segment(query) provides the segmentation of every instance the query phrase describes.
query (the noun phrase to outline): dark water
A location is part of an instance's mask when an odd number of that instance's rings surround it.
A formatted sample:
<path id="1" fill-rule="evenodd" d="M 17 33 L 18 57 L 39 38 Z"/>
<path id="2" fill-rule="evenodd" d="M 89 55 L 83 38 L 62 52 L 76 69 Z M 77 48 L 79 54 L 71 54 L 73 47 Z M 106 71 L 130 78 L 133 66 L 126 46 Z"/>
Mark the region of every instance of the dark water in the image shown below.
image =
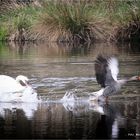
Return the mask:
<path id="1" fill-rule="evenodd" d="M 12 44 L 8 45 L 4 44 L 0 44 L 0 74 L 5 74 L 14 77 L 21 74 L 29 77 L 32 85 L 39 95 L 45 102 L 43 103 L 0 103 L 0 138 L 39 138 L 37 139 L 50 138 L 80 139 L 104 138 L 135 138 L 140 139 L 140 82 L 132 82 L 123 87 L 121 91 L 118 95 L 111 98 L 108 104 L 101 104 L 87 101 L 89 94 L 100 89 L 96 82 L 94 72 L 94 62 L 98 54 L 103 53 L 109 55 L 115 55 L 118 59 L 120 63 L 119 67 L 120 71 L 119 78 L 128 77 L 135 75 L 140 75 L 140 46 L 127 44 L 116 45 L 101 43 L 103 44 L 85 45 L 74 45 L 62 44 L 58 46 L 57 44 L 32 44 L 18 45 Z M 67 91 L 77 96 L 79 99 L 78 101 L 62 102 L 60 100 Z"/>
<path id="2" fill-rule="evenodd" d="M 26 104 L 22 103 L 22 104 L 17 103 L 13 104 L 9 103 L 1 103 L 0 110 L 1 108 L 0 127 L 0 137 L 3 138 L 58 138 L 73 139 L 101 138 L 137 138 L 140 132 L 139 119 L 139 113 L 140 103 L 136 102 L 131 103 L 111 103 L 107 105 L 95 106 L 95 104 L 84 102 L 76 103 L 71 104 L 65 103 L 66 104 L 57 103 L 35 104 Z M 104 113 L 98 112 L 100 106 L 100 110 L 103 109 Z"/>

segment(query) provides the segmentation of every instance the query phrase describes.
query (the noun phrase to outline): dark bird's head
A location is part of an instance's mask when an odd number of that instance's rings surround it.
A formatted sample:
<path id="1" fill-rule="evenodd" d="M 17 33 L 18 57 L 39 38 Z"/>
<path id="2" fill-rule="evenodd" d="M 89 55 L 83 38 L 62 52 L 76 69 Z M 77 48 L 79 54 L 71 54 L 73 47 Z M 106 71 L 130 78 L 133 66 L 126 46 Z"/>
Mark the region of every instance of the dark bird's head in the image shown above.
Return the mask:
<path id="1" fill-rule="evenodd" d="M 140 81 L 140 76 L 134 76 L 130 78 L 129 81 Z"/>

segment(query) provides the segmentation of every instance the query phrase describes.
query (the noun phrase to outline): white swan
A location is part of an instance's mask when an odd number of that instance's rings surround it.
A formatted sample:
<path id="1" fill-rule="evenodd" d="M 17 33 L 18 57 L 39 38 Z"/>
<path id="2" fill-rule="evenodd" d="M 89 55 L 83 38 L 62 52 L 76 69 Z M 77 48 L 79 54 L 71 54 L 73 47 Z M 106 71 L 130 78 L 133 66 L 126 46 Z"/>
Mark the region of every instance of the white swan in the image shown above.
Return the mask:
<path id="1" fill-rule="evenodd" d="M 0 75 L 0 101 L 5 102 L 17 101 L 18 103 L 18 101 L 25 102 L 33 102 L 38 100 L 37 95 L 37 94 L 29 84 L 29 80 L 26 76 L 20 75 L 16 77 L 16 79 L 13 78 L 9 76 L 5 75 Z"/>
<path id="2" fill-rule="evenodd" d="M 9 76 L 5 75 L 0 75 L 0 93 L 15 93 L 19 92 L 20 93 L 24 91 L 29 85 L 29 80 L 26 76 L 20 75 L 16 77 L 16 79 L 13 78 Z"/>

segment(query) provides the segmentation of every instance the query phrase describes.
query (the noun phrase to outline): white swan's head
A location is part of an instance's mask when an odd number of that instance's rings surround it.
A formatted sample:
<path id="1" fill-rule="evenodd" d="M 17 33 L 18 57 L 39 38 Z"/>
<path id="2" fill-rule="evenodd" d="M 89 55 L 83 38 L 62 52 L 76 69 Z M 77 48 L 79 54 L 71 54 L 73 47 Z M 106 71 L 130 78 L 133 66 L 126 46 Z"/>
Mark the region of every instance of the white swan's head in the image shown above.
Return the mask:
<path id="1" fill-rule="evenodd" d="M 20 75 L 16 77 L 16 81 L 21 85 L 24 86 L 28 86 L 29 84 L 29 80 L 26 76 Z"/>

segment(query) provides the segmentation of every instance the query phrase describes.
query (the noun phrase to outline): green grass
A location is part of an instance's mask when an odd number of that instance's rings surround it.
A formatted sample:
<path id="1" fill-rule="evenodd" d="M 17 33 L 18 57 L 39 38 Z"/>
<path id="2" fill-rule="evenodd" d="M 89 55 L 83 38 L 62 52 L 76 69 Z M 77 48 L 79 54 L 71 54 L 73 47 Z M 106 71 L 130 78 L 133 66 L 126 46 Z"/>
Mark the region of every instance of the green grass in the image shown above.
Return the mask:
<path id="1" fill-rule="evenodd" d="M 44 11 L 42 14 L 41 18 L 39 18 L 38 28 L 40 29 L 41 34 L 45 33 L 45 37 L 46 35 L 49 41 L 50 40 L 53 38 L 53 40 L 61 40 L 60 37 L 63 40 L 72 41 L 70 40 L 79 41 L 90 41 L 97 36 L 99 36 L 95 38 L 100 38 L 104 28 L 99 28 L 103 25 L 102 24 L 101 22 L 104 20 L 105 12 L 101 12 L 104 14 L 100 14 L 100 12 L 95 10 L 95 6 L 94 5 L 90 5 L 87 1 L 79 0 L 77 3 L 73 2 L 71 3 L 67 0 L 65 2 L 61 2 L 61 3 L 58 1 L 48 1 L 44 4 Z M 101 11 L 102 9 L 100 8 L 99 10 Z"/>
<path id="2" fill-rule="evenodd" d="M 7 36 L 7 33 L 10 37 L 10 34 L 13 34 L 22 29 L 23 29 L 28 32 L 32 27 L 32 25 L 34 25 L 38 16 L 38 13 L 39 15 L 41 10 L 39 8 L 30 6 L 24 6 L 20 8 L 16 8 L 8 11 L 2 14 L 0 14 L 0 20 L 2 25 L 5 25 L 5 26 L 3 26 L 1 26 L 0 32 L 1 36 L 6 34 Z M 5 27 L 6 26 L 7 27 L 5 30 Z M 3 38 L 2 36 L 1 38 Z"/>
<path id="3" fill-rule="evenodd" d="M 120 1 L 116 7 L 116 11 L 113 11 L 112 15 L 112 19 L 113 21 L 117 26 L 116 34 L 115 35 L 117 40 L 122 41 L 140 41 L 140 1 L 138 0 L 134 1 L 128 0 L 130 1 Z"/>
<path id="4" fill-rule="evenodd" d="M 7 40 L 8 36 L 8 31 L 7 27 L 6 27 L 2 25 L 0 25 L 0 41 L 2 41 Z"/>
<path id="5" fill-rule="evenodd" d="M 31 5 L 29 6 L 22 6 L 14 8 L 15 7 L 11 8 L 0 14 L 0 40 L 2 40 L 14 33 L 22 29 L 26 32 L 31 34 L 34 38 L 52 41 L 66 41 L 85 42 L 97 40 L 107 40 L 112 39 L 117 40 L 133 38 L 137 38 L 140 33 L 140 0 L 118 0 L 114 1 L 96 0 L 91 1 L 85 0 L 72 1 L 68 0 L 42 0 L 42 7 L 36 7 Z"/>

